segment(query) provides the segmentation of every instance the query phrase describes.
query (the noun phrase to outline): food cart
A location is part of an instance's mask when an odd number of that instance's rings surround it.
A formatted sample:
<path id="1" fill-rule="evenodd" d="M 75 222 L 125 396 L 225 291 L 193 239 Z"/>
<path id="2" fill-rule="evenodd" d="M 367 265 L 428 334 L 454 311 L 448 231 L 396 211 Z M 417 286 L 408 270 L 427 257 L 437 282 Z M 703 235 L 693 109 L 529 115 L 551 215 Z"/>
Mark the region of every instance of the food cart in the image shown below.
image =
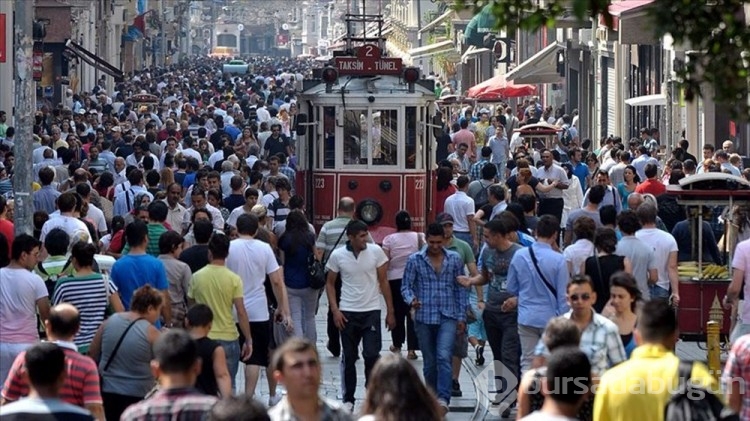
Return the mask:
<path id="1" fill-rule="evenodd" d="M 551 149 L 555 147 L 557 143 L 558 135 L 564 128 L 544 122 L 541 123 L 529 124 L 514 130 L 514 133 L 517 133 L 523 138 L 525 146 L 533 148 L 535 151 L 539 151 L 543 149 Z"/>
<path id="2" fill-rule="evenodd" d="M 677 198 L 677 203 L 685 207 L 691 221 L 697 218 L 697 229 L 692 230 L 693 255 L 697 260 L 678 263 L 680 303 L 678 310 L 681 338 L 690 341 L 706 341 L 706 325 L 708 321 L 713 320 L 719 323 L 721 337 L 727 340 L 732 328 L 731 313 L 720 305 L 731 280 L 731 265 L 733 250 L 729 246 L 720 251 L 726 257 L 724 266 L 705 263 L 703 255 L 703 215 L 702 208 L 706 206 L 730 207 L 741 202 L 750 202 L 750 183 L 743 178 L 723 173 L 705 173 L 690 176 L 680 180 L 680 185 L 668 185 L 666 194 Z"/>

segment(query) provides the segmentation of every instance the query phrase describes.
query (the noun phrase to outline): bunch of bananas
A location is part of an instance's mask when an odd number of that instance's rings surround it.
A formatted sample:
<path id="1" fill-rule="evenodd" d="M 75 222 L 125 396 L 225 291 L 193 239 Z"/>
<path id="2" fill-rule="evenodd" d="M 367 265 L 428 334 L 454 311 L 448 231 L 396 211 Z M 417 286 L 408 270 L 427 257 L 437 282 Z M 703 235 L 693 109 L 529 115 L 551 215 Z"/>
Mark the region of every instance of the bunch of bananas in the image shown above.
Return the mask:
<path id="1" fill-rule="evenodd" d="M 702 274 L 697 261 L 687 261 L 678 263 L 678 271 L 679 277 L 684 278 L 707 280 L 718 279 L 725 279 L 729 278 L 729 272 L 726 266 L 714 264 L 703 263 Z"/>

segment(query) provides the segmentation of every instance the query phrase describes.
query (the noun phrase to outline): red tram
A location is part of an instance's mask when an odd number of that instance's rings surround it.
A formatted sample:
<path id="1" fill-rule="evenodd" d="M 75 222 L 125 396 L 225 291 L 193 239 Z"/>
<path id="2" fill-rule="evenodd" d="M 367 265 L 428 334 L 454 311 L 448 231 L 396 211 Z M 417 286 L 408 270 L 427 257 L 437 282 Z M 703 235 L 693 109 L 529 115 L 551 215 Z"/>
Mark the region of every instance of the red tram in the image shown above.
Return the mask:
<path id="1" fill-rule="evenodd" d="M 414 230 L 423 230 L 428 218 L 434 150 L 430 124 L 435 100 L 434 81 L 421 78 L 417 68 L 403 66 L 401 59 L 384 56 L 384 38 L 377 36 L 373 38 L 348 36 L 346 51 L 334 54 L 332 62 L 320 72 L 319 78 L 305 81 L 298 101 L 300 113 L 307 115 L 305 135 L 297 141 L 300 160 L 298 166 L 297 191 L 303 192 L 312 211 L 313 223 L 317 228 L 335 217 L 338 200 L 342 197 L 351 197 L 357 202 L 357 216 L 369 225 L 372 237 L 379 243 L 388 234 L 395 232 L 395 213 L 403 208 L 411 214 Z M 350 28 L 353 22 L 382 24 L 382 16 L 359 16 L 347 15 L 347 22 Z"/>

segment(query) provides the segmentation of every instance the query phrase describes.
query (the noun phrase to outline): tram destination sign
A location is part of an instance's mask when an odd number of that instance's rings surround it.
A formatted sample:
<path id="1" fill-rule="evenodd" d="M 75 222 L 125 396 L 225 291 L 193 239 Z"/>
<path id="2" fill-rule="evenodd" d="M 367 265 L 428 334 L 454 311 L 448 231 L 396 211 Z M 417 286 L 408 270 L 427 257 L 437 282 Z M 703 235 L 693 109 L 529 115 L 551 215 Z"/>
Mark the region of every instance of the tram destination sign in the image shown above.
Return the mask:
<path id="1" fill-rule="evenodd" d="M 403 68 L 403 64 L 401 58 L 396 58 L 382 57 L 380 49 L 377 45 L 367 44 L 357 48 L 356 56 L 352 57 L 335 57 L 334 62 L 338 71 L 339 75 L 401 75 Z"/>

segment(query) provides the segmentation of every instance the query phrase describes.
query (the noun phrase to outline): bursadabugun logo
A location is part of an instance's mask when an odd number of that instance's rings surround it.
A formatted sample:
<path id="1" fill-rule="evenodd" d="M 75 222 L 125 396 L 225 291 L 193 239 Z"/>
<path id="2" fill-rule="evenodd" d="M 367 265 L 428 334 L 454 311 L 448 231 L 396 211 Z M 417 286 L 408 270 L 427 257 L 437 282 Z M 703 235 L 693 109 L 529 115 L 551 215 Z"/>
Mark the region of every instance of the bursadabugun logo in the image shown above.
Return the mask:
<path id="1" fill-rule="evenodd" d="M 515 372 L 511 370 L 499 361 L 495 361 L 478 373 L 474 380 L 478 399 L 489 403 L 488 412 L 495 416 L 500 416 L 517 400 L 517 389 L 519 380 Z"/>

